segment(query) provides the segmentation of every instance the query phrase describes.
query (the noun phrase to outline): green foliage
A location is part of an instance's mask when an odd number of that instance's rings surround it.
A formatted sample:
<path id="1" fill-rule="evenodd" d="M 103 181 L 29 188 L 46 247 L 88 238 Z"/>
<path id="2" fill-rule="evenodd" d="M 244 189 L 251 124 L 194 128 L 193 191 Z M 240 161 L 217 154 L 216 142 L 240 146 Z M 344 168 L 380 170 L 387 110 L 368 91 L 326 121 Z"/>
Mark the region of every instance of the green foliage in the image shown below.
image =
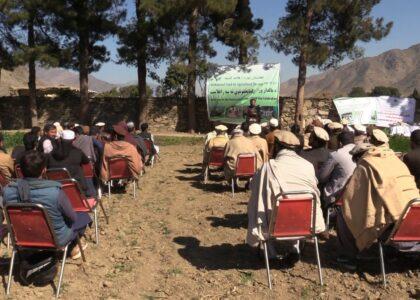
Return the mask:
<path id="1" fill-rule="evenodd" d="M 26 132 L 17 131 L 15 132 L 2 132 L 4 139 L 4 144 L 6 149 L 11 149 L 19 145 L 22 145 L 23 143 L 23 136 L 25 133 Z"/>
<path id="2" fill-rule="evenodd" d="M 381 86 L 377 86 L 373 88 L 370 94 L 372 95 L 370 96 L 392 96 L 399 97 L 400 95 L 398 88 L 393 87 Z"/>
<path id="3" fill-rule="evenodd" d="M 392 22 L 384 24 L 383 18 L 374 18 L 370 15 L 374 6 L 378 4 L 380 0 L 349 1 L 335 0 L 325 1 L 287 0 L 286 15 L 280 18 L 276 29 L 269 34 L 268 43 L 275 51 L 282 52 L 287 55 L 293 54 L 293 61 L 297 66 L 303 58 L 308 65 L 324 68 L 335 66 L 347 56 L 351 58 L 361 57 L 363 50 L 356 45 L 357 41 L 367 42 L 373 39 L 380 40 L 389 33 L 392 26 Z"/>
<path id="4" fill-rule="evenodd" d="M 396 152 L 401 152 L 405 153 L 409 151 L 410 151 L 410 139 L 406 137 L 402 136 L 391 136 L 390 139 L 389 144 L 391 149 L 392 149 Z"/>
<path id="5" fill-rule="evenodd" d="M 362 87 L 353 87 L 351 91 L 349 92 L 348 96 L 351 97 L 363 97 L 368 95 L 364 90 Z"/>
<path id="6" fill-rule="evenodd" d="M 197 145 L 204 144 L 204 140 L 202 137 L 198 137 L 186 136 L 188 137 L 182 136 L 155 136 L 155 141 L 157 145 L 162 146 L 183 145 Z"/>

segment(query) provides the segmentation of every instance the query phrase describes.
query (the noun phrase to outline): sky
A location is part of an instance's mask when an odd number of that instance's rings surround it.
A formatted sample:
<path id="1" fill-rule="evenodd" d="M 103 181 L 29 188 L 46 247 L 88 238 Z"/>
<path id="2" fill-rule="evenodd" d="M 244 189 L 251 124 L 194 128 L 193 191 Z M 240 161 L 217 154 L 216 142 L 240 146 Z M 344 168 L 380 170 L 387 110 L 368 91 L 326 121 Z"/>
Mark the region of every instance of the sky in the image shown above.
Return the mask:
<path id="1" fill-rule="evenodd" d="M 376 17 L 383 17 L 386 22 L 392 21 L 394 25 L 389 35 L 380 41 L 374 41 L 367 43 L 359 43 L 365 50 L 365 57 L 374 56 L 391 49 L 405 49 L 415 44 L 420 42 L 419 24 L 420 0 L 382 0 L 373 10 L 372 15 Z M 98 78 L 112 83 L 123 84 L 137 81 L 136 68 L 114 63 L 117 59 L 117 44 L 115 38 L 109 38 L 104 42 L 111 54 L 111 60 L 103 65 L 98 72 L 91 74 Z M 250 0 L 254 17 L 263 19 L 264 24 L 262 30 L 258 32 L 260 36 L 264 36 L 277 27 L 278 19 L 285 14 L 285 6 L 288 0 Z M 281 83 L 297 76 L 297 68 L 292 62 L 292 57 L 277 53 L 260 41 L 260 47 L 258 57 L 258 62 L 265 63 L 272 63 L 276 62 L 281 64 Z M 219 43 L 215 42 L 214 46 L 217 52 L 217 56 L 210 60 L 213 62 L 222 65 L 233 64 L 225 58 L 228 48 Z M 166 70 L 166 65 L 162 64 L 157 71 L 160 77 L 164 77 Z M 316 69 L 308 68 L 308 75 L 319 73 L 320 71 Z M 132 14 L 133 6 L 130 5 L 128 8 L 130 16 Z M 350 62 L 347 60 L 342 63 Z"/>

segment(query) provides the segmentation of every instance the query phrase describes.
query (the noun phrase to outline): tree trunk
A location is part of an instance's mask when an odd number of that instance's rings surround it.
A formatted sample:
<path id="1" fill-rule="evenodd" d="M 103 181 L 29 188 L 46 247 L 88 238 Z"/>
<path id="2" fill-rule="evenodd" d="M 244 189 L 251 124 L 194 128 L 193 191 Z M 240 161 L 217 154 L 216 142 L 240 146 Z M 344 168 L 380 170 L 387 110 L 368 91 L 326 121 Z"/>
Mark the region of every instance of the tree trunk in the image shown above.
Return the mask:
<path id="1" fill-rule="evenodd" d="M 36 102 L 36 68 L 35 64 L 36 58 L 33 52 L 32 52 L 35 47 L 35 38 L 34 25 L 33 18 L 28 21 L 28 45 L 31 52 L 29 55 L 28 68 L 29 66 L 29 78 L 28 82 L 29 94 L 29 108 L 31 119 L 31 126 L 38 126 L 38 114 Z"/>
<path id="2" fill-rule="evenodd" d="M 89 62 L 89 40 L 88 33 L 84 31 L 79 31 L 79 73 L 80 95 L 80 119 L 82 123 L 86 125 L 89 124 L 89 118 L 88 114 L 89 110 L 89 92 L 88 88 Z"/>
<path id="3" fill-rule="evenodd" d="M 244 41 L 242 40 L 239 45 L 239 55 L 238 62 L 240 65 L 247 64 L 249 63 L 248 52 L 247 46 L 246 46 Z M 239 9 L 238 14 L 238 18 L 239 20 L 243 20 L 246 16 L 244 16 L 245 12 L 245 11 L 249 6 L 249 0 L 238 0 L 237 4 Z M 244 31 L 243 34 L 246 34 L 246 31 Z"/>
<path id="4" fill-rule="evenodd" d="M 145 14 L 141 7 L 141 0 L 136 0 L 136 8 L 137 26 L 137 30 L 140 36 L 138 40 L 137 49 L 137 65 L 138 87 L 139 92 L 138 107 L 138 120 L 139 124 L 143 123 L 147 121 L 147 107 L 148 101 L 146 93 L 147 88 L 147 84 L 146 80 L 147 76 L 146 51 L 147 39 L 146 33 L 143 29 L 143 25 L 145 21 Z"/>
<path id="5" fill-rule="evenodd" d="M 305 41 L 301 47 L 299 58 L 299 71 L 297 87 L 296 105 L 295 112 L 295 124 L 299 125 L 302 133 L 304 129 L 303 107 L 304 105 L 304 88 L 306 80 L 307 64 L 306 58 L 307 58 L 306 50 L 306 46 Z M 309 39 L 310 34 L 311 24 L 313 13 L 313 9 L 310 0 L 307 1 L 306 21 L 305 25 L 306 31 L 306 39 Z"/>
<path id="6" fill-rule="evenodd" d="M 239 59 L 238 61 L 240 65 L 248 64 L 249 62 L 248 58 L 247 47 L 243 44 L 245 43 L 241 43 L 239 47 Z"/>
<path id="7" fill-rule="evenodd" d="M 198 13 L 198 9 L 196 6 L 193 10 L 189 19 L 188 30 L 189 37 L 188 60 L 188 88 L 187 86 L 188 94 L 188 130 L 190 133 L 194 133 L 196 128 L 195 101 L 196 103 L 195 87 L 197 76 L 196 56 L 197 48 L 197 41 Z"/>

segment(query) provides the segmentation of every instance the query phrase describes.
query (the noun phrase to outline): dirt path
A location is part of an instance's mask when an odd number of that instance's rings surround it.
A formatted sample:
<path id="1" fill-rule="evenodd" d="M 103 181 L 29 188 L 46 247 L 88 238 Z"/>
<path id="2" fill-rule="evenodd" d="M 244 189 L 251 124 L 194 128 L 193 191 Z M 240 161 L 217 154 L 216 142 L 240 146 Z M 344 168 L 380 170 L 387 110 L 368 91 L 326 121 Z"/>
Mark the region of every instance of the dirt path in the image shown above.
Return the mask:
<path id="1" fill-rule="evenodd" d="M 389 285 L 385 290 L 380 286 L 379 265 L 376 260 L 366 264 L 359 272 L 351 273 L 339 269 L 334 263 L 334 240 L 320 244 L 325 286 L 319 287 L 312 243 L 307 246 L 302 260 L 293 269 L 283 270 L 273 265 L 274 290 L 270 292 L 266 285 L 264 264 L 244 242 L 247 222 L 246 207 L 248 194 L 242 191 L 233 199 L 228 190 L 217 177 L 204 187 L 197 180 L 200 170 L 201 150 L 199 146 L 180 146 L 162 147 L 162 160 L 142 177 L 138 199 L 133 200 L 130 189 L 127 195 L 114 195 L 104 201 L 110 217 L 110 224 L 106 225 L 102 216 L 100 220 L 101 233 L 99 247 L 91 243 L 86 253 L 88 262 L 82 265 L 80 261 L 72 262 L 66 265 L 62 299 L 118 299 L 197 298 L 243 298 L 247 299 L 274 298 L 286 299 L 319 297 L 323 299 L 352 298 L 360 299 L 369 298 L 399 298 L 420 297 L 420 280 L 419 261 L 410 261 L 399 259 L 389 264 Z M 40 288 L 26 287 L 14 282 L 12 286 L 12 299 L 52 298 L 52 290 L 50 286 Z M 0 290 L 0 298 L 4 297 L 4 291 Z"/>

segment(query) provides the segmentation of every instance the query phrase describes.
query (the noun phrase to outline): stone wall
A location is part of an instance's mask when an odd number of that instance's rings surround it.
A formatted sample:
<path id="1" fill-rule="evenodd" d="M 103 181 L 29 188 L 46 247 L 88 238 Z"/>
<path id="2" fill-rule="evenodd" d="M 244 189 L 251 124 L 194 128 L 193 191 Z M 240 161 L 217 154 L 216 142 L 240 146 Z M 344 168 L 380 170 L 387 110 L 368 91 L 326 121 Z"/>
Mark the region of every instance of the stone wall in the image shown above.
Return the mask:
<path id="1" fill-rule="evenodd" d="M 148 122 L 154 131 L 187 131 L 187 99 L 175 98 L 151 98 L 147 109 Z M 89 116 L 92 124 L 96 122 L 101 121 L 113 123 L 122 120 L 136 120 L 137 98 L 91 98 L 89 106 Z M 80 122 L 79 113 L 80 102 L 79 98 L 71 95 L 64 95 L 57 98 L 37 98 L 40 127 L 49 122 L 59 121 L 64 122 L 69 121 Z M 28 97 L 0 97 L 0 120 L 2 129 L 16 129 L 29 128 L 30 122 L 28 104 Z M 336 120 L 338 116 L 331 99 L 306 99 L 304 108 L 307 124 L 317 115 Z M 197 131 L 201 133 L 210 131 L 213 125 L 208 119 L 205 98 L 197 98 L 196 107 Z M 280 118 L 282 127 L 284 128 L 293 124 L 295 102 L 294 98 L 280 98 Z"/>

